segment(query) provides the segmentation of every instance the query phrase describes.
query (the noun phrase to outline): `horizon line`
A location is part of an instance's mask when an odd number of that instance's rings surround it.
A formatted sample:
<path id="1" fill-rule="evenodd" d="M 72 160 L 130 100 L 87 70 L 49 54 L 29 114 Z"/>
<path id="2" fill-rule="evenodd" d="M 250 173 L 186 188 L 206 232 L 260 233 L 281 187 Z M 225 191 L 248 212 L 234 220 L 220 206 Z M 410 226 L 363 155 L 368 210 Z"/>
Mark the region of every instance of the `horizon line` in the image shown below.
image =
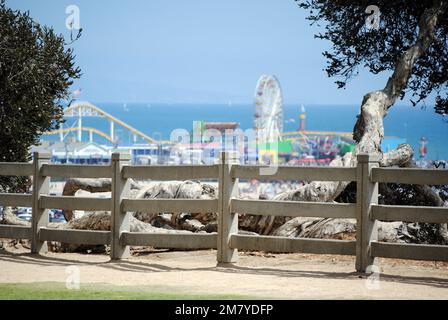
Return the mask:
<path id="1" fill-rule="evenodd" d="M 224 105 L 229 106 L 228 103 L 222 102 L 179 102 L 143 101 L 105 101 L 85 100 L 80 100 L 73 100 L 72 103 L 79 103 L 88 102 L 94 104 L 148 104 L 171 105 L 211 105 L 222 106 Z M 357 106 L 361 107 L 361 103 L 314 103 L 292 102 L 286 102 L 282 104 L 285 106 L 295 105 L 300 106 L 302 105 L 307 106 L 343 106 L 350 107 Z M 420 106 L 414 106 L 411 104 L 396 104 L 393 106 L 400 107 L 411 107 L 420 108 L 429 107 L 433 107 L 432 105 Z M 254 105 L 254 102 L 231 102 L 230 106 L 243 105 Z"/>

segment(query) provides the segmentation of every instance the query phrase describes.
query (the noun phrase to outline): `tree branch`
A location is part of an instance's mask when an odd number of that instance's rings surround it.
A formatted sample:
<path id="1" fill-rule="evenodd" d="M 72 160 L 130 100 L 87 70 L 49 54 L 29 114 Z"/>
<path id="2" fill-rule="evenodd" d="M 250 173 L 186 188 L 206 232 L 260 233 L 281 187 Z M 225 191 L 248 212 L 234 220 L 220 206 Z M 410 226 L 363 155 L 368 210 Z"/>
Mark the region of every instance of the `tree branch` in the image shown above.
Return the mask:
<path id="1" fill-rule="evenodd" d="M 354 128 L 353 138 L 358 144 L 354 154 L 361 152 L 374 153 L 380 152 L 380 144 L 384 135 L 383 120 L 387 113 L 387 111 L 395 102 L 406 87 L 412 72 L 414 65 L 418 58 L 425 54 L 428 49 L 435 40 L 435 29 L 438 19 L 444 11 L 446 5 L 445 1 L 438 0 L 434 2 L 433 7 L 426 9 L 420 18 L 418 35 L 416 42 L 407 50 L 403 54 L 397 62 L 394 72 L 388 81 L 384 89 L 372 92 L 364 96 L 360 114 Z"/>
<path id="2" fill-rule="evenodd" d="M 446 5 L 445 1 L 437 0 L 439 1 L 434 1 L 433 7 L 426 9 L 420 18 L 419 23 L 419 31 L 417 39 L 414 45 L 404 52 L 401 59 L 398 62 L 393 74 L 389 79 L 383 91 L 388 96 L 386 108 L 392 106 L 405 88 L 411 75 L 414 64 L 426 52 L 436 39 L 435 30 L 438 19 L 444 11 Z"/>

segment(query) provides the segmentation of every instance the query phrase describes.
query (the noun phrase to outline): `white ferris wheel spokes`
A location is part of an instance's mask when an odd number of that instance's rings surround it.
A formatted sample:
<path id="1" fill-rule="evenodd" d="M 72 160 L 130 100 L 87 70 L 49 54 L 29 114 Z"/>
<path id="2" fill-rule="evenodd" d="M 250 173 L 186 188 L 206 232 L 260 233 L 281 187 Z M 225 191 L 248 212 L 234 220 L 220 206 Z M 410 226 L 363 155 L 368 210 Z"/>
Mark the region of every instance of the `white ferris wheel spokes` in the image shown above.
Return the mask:
<path id="1" fill-rule="evenodd" d="M 276 77 L 272 75 L 262 75 L 258 81 L 256 88 L 255 95 L 254 129 L 261 140 L 268 141 L 277 141 L 283 131 L 283 102 L 281 88 L 279 83 Z"/>

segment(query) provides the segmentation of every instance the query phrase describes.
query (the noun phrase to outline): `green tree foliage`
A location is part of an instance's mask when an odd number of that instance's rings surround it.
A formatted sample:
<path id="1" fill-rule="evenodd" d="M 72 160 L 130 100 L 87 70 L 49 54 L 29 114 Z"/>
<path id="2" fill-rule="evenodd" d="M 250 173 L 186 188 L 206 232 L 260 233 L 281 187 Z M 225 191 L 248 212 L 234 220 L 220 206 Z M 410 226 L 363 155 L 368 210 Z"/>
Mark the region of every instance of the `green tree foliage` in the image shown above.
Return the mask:
<path id="1" fill-rule="evenodd" d="M 42 26 L 36 22 L 26 13 L 7 8 L 5 1 L 0 0 L 0 161 L 29 161 L 29 147 L 39 142 L 40 133 L 58 128 L 63 118 L 63 104 L 71 98 L 69 88 L 75 79 L 80 77 L 80 69 L 75 66 L 73 48 L 68 48 L 62 35 L 56 34 L 52 28 Z M 18 185 L 16 181 L 9 179 L 0 180 L 0 186 L 4 188 Z"/>
<path id="2" fill-rule="evenodd" d="M 418 33 L 418 25 L 424 11 L 442 1 L 412 0 L 353 1 L 343 0 L 323 0 L 301 1 L 296 0 L 300 7 L 309 11 L 308 19 L 314 24 L 320 25 L 322 21 L 323 31 L 315 35 L 316 38 L 328 40 L 332 43 L 332 50 L 323 52 L 328 61 L 326 72 L 331 77 L 337 77 L 337 85 L 341 88 L 345 87 L 347 82 L 358 74 L 359 67 L 365 67 L 372 73 L 377 74 L 383 71 L 394 70 L 399 57 L 416 42 Z M 442 7 L 444 11 L 437 24 L 435 33 L 436 38 L 426 54 L 416 61 L 406 89 L 411 95 L 414 106 L 424 101 L 431 93 L 435 94 L 435 109 L 438 113 L 448 115 L 448 11 L 446 2 Z M 368 28 L 365 21 L 373 12 L 366 12 L 367 6 L 376 5 L 380 11 L 379 28 Z M 404 98 L 405 90 L 400 97 Z"/>

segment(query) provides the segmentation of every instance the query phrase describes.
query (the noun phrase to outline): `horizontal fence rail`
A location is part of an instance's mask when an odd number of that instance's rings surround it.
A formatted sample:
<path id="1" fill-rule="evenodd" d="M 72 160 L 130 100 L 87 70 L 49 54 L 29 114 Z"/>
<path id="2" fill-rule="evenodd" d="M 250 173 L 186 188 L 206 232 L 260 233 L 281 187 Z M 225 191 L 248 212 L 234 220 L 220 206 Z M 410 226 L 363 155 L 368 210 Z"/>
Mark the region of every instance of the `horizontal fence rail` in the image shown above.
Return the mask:
<path id="1" fill-rule="evenodd" d="M 296 167 L 284 166 L 272 167 L 273 174 L 263 174 L 263 169 L 269 168 L 265 166 L 236 165 L 232 167 L 232 178 L 248 179 L 271 180 L 288 180 L 321 181 L 356 181 L 356 168 L 342 167 Z"/>
<path id="2" fill-rule="evenodd" d="M 111 231 L 78 230 L 72 229 L 63 229 L 41 228 L 39 234 L 40 240 L 45 241 L 57 241 L 63 243 L 76 244 L 97 245 L 106 244 L 110 244 L 111 240 Z"/>
<path id="3" fill-rule="evenodd" d="M 448 261 L 448 246 L 378 242 L 376 220 L 433 223 L 448 223 L 448 208 L 415 206 L 387 205 L 378 205 L 378 186 L 379 182 L 434 185 L 448 184 L 448 170 L 405 168 L 379 168 L 379 157 L 375 155 L 358 155 L 357 167 L 298 167 L 282 166 L 271 168 L 265 166 L 239 165 L 237 156 L 227 153 L 221 154 L 221 162 L 216 165 L 166 165 L 130 166 L 128 155 L 113 153 L 111 165 L 57 165 L 49 163 L 50 155 L 35 153 L 33 163 L 0 163 L 0 176 L 33 176 L 33 194 L 14 194 L 0 193 L 0 206 L 32 207 L 32 226 L 0 225 L 0 238 L 31 239 L 31 250 L 34 254 L 46 251 L 45 241 L 93 245 L 111 245 L 111 259 L 121 259 L 129 256 L 129 246 L 152 246 L 158 248 L 197 249 L 217 249 L 217 261 L 225 263 L 238 261 L 238 250 L 252 250 L 283 253 L 295 252 L 302 253 L 356 255 L 356 270 L 366 272 L 368 266 L 374 264 L 376 257 L 408 259 Z M 357 203 L 345 203 L 240 199 L 238 193 L 238 182 L 245 179 L 315 181 L 355 181 L 357 185 Z M 272 216 L 356 219 L 356 240 L 311 239 L 238 234 L 238 214 Z M 218 233 L 190 233 L 183 231 L 172 233 L 147 233 L 130 231 L 131 212 L 165 213 L 216 213 Z M 218 181 L 217 199 L 175 199 L 153 198 L 141 199 L 129 198 L 130 179 L 170 180 L 211 179 Z M 111 211 L 111 230 L 107 231 L 48 228 L 48 209 L 103 211 Z M 49 196 L 49 177 L 82 178 L 111 178 L 111 198 L 102 198 L 67 196 Z"/>
<path id="4" fill-rule="evenodd" d="M 200 199 L 131 199 L 127 198 L 122 200 L 122 210 L 125 211 L 154 212 L 159 213 L 163 212 L 178 213 L 186 212 L 197 213 L 213 213 L 218 211 L 218 200 Z"/>
<path id="5" fill-rule="evenodd" d="M 436 223 L 448 223 L 448 208 L 440 207 L 411 206 L 384 205 L 373 205 L 371 209 L 371 216 L 373 219 L 387 221 L 400 221 L 413 222 Z"/>
<path id="6" fill-rule="evenodd" d="M 400 183 L 407 184 L 430 185 L 441 185 L 448 184 L 448 170 L 421 169 L 417 168 L 373 168 L 371 176 L 373 182 Z"/>
<path id="7" fill-rule="evenodd" d="M 13 162 L 0 162 L 0 176 L 30 176 L 34 174 L 33 164 L 29 163 Z"/>
<path id="8" fill-rule="evenodd" d="M 21 239 L 31 239 L 31 227 L 26 226 L 10 225 L 1 225 L 0 223 L 0 238 Z"/>
<path id="9" fill-rule="evenodd" d="M 40 208 L 56 209 L 77 210 L 96 211 L 98 210 L 111 211 L 111 199 L 109 198 L 78 197 L 74 196 L 40 196 Z"/>
<path id="10" fill-rule="evenodd" d="M 41 174 L 44 176 L 58 177 L 71 178 L 111 178 L 112 174 L 110 166 L 106 165 L 79 165 L 65 164 L 61 165 L 53 164 L 44 164 L 41 169 Z"/>
<path id="11" fill-rule="evenodd" d="M 356 218 L 356 204 L 340 204 L 297 201 L 271 201 L 265 200 L 261 201 L 257 200 L 249 200 L 231 199 L 231 210 L 234 212 L 255 215 L 280 216 L 299 217 L 311 217 L 334 218 Z"/>
<path id="12" fill-rule="evenodd" d="M 354 255 L 356 254 L 356 242 L 347 240 L 332 240 L 320 239 L 298 238 L 294 238 L 271 236 L 232 235 L 230 241 L 230 247 L 238 249 L 256 251 L 264 251 L 282 253 L 304 253 L 327 254 Z"/>
<path id="13" fill-rule="evenodd" d="M 415 244 L 389 243 L 383 242 L 371 242 L 371 252 L 372 256 L 376 257 L 393 258 L 406 259 L 438 261 L 448 261 L 448 245 L 437 245 Z"/>
<path id="14" fill-rule="evenodd" d="M 3 206 L 16 206 L 27 207 L 31 207 L 32 205 L 33 200 L 32 195 L 26 194 L 14 194 L 0 193 L 0 205 Z"/>
<path id="15" fill-rule="evenodd" d="M 156 233 L 124 232 L 121 235 L 120 240 L 123 244 L 137 246 L 151 246 L 159 248 L 193 249 L 217 249 L 217 234 L 205 234 L 173 233 Z"/>
<path id="16" fill-rule="evenodd" d="M 200 179 L 218 178 L 218 165 L 181 165 L 177 166 L 167 165 L 150 165 L 148 166 L 123 166 L 122 172 L 123 178 L 128 179 L 128 178 L 139 179 L 164 180 L 177 180 Z"/>

